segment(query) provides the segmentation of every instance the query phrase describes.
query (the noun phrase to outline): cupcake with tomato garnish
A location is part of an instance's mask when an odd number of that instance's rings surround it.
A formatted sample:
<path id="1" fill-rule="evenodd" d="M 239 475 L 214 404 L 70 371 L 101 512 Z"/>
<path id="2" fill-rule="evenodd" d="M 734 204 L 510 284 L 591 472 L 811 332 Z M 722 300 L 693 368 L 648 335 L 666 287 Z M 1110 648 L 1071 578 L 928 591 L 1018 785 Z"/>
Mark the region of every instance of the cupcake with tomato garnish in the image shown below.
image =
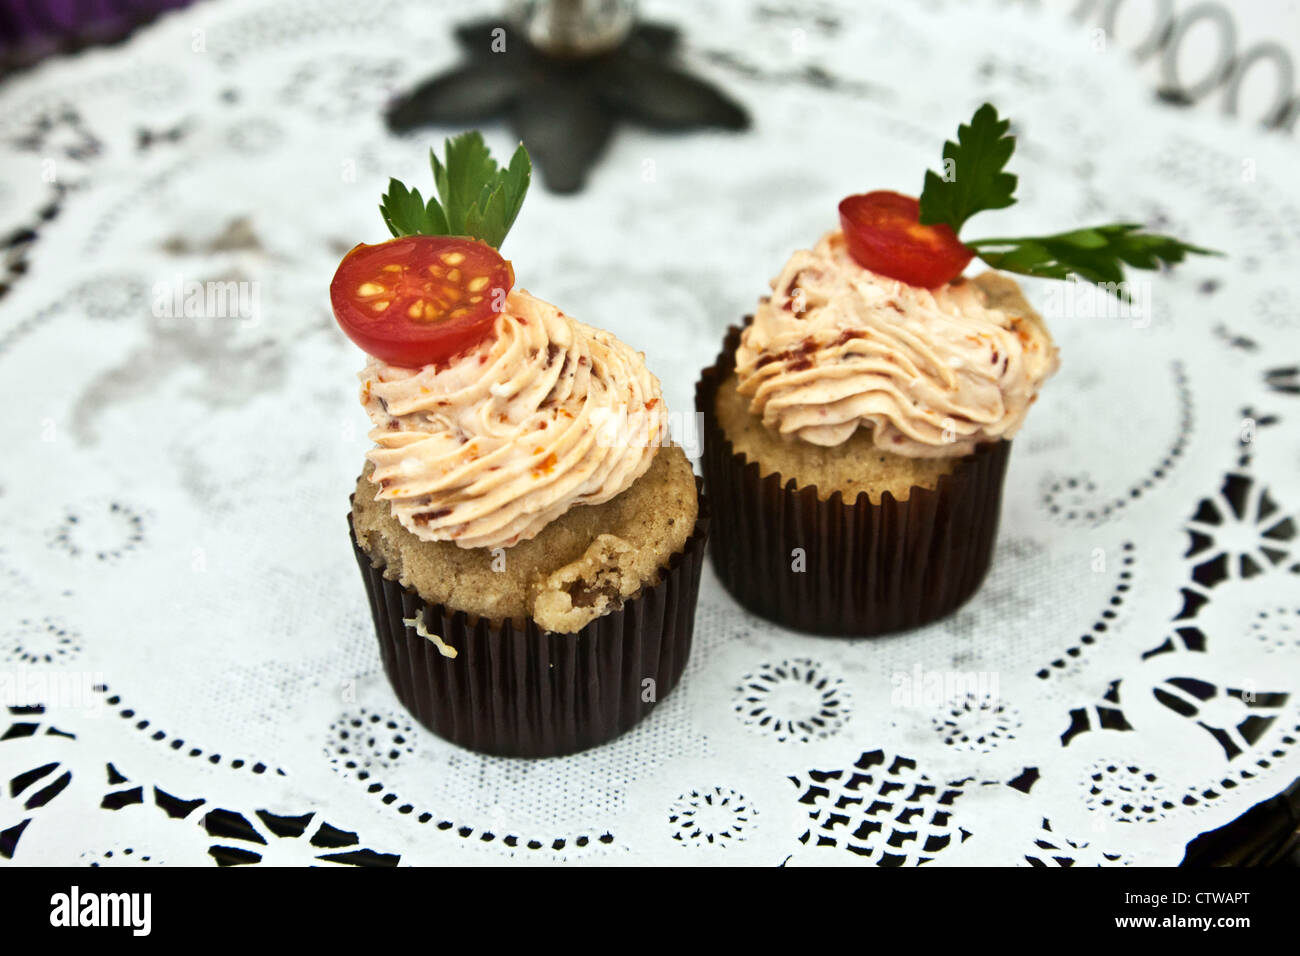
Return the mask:
<path id="1" fill-rule="evenodd" d="M 1123 266 L 1153 269 L 1208 251 L 1128 224 L 1105 225 L 1042 237 L 967 241 L 957 236 L 971 215 L 1013 204 L 1017 178 L 1004 170 L 1015 146 L 1007 123 L 986 103 L 944 148 L 945 176 L 929 171 L 919 199 L 884 190 L 849 196 L 839 206 L 840 227 L 790 257 L 745 325 L 731 327 L 716 364 L 701 375 L 695 401 L 704 423 L 703 479 L 715 510 L 711 552 L 721 582 L 747 609 L 795 629 L 833 635 L 866 636 L 924 625 L 955 610 L 977 590 L 991 562 L 1011 441 L 1059 359 L 1048 330 L 1008 273 L 1090 280 L 1125 296 Z M 995 268 L 967 279 L 962 273 L 976 256 Z"/>
<path id="2" fill-rule="evenodd" d="M 354 550 L 367 589 L 385 671 L 400 701 L 431 731 L 461 746 L 500 755 L 551 756 L 577 751 L 615 737 L 645 716 L 678 682 L 690 649 L 707 522 L 693 471 L 681 448 L 667 440 L 667 414 L 658 383 L 636 350 L 515 285 L 514 267 L 497 252 L 529 185 L 529 161 L 522 145 L 505 168 L 497 167 L 477 132 L 448 140 L 445 163 L 431 154 L 437 197 L 427 201 L 394 179 L 381 208 L 394 239 L 353 249 L 343 258 L 330 287 L 333 309 L 342 328 L 370 357 L 360 374 L 362 404 L 375 427 L 348 517 Z"/>

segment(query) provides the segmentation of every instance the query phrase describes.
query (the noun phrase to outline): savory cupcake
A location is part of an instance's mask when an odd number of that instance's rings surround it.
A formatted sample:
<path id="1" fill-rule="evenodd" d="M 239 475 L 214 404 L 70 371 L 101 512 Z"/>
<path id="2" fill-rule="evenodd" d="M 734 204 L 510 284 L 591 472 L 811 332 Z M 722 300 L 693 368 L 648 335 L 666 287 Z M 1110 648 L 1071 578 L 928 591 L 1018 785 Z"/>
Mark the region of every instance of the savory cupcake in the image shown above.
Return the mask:
<path id="1" fill-rule="evenodd" d="M 691 466 L 680 448 L 665 440 L 667 416 L 658 381 L 645 367 L 642 354 L 514 285 L 513 269 L 496 251 L 519 208 L 528 180 L 527 157 L 521 146 L 507 170 L 498 170 L 476 132 L 448 141 L 446 165 L 432 158 L 441 204 L 393 181 L 382 208 L 395 239 L 349 252 L 331 284 L 332 305 L 343 330 L 370 355 L 361 375 L 361 401 L 373 424 L 371 449 L 353 497 L 349 522 L 387 674 L 400 700 L 430 730 L 460 745 L 500 755 L 544 756 L 573 752 L 612 738 L 642 718 L 677 683 L 689 654 L 706 523 Z"/>
<path id="2" fill-rule="evenodd" d="M 1006 122 L 986 103 L 944 150 L 946 178 L 928 172 L 920 200 L 887 191 L 850 196 L 840 204 L 841 227 L 790 258 L 744 327 L 731 327 L 716 364 L 702 374 L 695 401 L 704 423 L 703 478 L 716 510 L 711 551 L 720 580 L 744 607 L 780 623 L 811 632 L 857 637 L 918 626 L 950 613 L 974 593 L 988 570 L 994 546 L 1010 443 L 1059 359 L 1050 334 L 1013 279 L 994 270 L 967 280 L 961 274 L 975 255 L 1006 271 L 1051 278 L 1081 277 L 1128 297 L 1121 264 L 1150 269 L 1207 251 L 1123 223 L 1038 238 L 960 241 L 956 233 L 975 212 L 1011 205 L 1017 179 L 1003 170 L 1015 146 Z"/>

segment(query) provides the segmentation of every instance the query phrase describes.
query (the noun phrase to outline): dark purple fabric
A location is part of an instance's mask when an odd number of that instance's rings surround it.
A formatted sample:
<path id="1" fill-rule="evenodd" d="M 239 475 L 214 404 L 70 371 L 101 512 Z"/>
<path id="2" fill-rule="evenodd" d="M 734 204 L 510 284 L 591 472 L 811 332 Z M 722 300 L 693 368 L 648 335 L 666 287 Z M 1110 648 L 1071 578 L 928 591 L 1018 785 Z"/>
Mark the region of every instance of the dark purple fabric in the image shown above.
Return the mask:
<path id="1" fill-rule="evenodd" d="M 0 0 L 0 52 L 27 48 L 55 48 L 65 41 L 125 34 L 136 25 L 150 20 L 162 11 L 189 5 L 192 0 Z"/>

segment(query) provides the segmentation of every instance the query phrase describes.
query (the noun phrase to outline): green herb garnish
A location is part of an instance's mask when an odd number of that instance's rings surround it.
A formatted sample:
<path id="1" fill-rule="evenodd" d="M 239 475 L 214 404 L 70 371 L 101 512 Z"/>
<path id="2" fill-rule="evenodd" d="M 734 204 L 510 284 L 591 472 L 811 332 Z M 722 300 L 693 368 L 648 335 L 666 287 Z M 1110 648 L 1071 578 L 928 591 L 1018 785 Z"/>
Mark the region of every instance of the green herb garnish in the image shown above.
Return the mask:
<path id="1" fill-rule="evenodd" d="M 920 220 L 922 224 L 946 223 L 957 233 L 971 216 L 983 210 L 1004 208 L 1015 204 L 1016 176 L 1003 171 L 1015 148 L 1015 137 L 1008 134 L 1010 121 L 999 119 L 993 105 L 986 103 L 977 110 L 969 124 L 959 125 L 957 142 L 946 141 L 943 148 L 944 176 L 927 170 L 920 202 Z"/>
<path id="2" fill-rule="evenodd" d="M 380 206 L 381 215 L 394 237 L 418 234 L 474 238 L 498 249 L 518 215 L 531 179 L 531 161 L 523 144 L 516 149 L 507 167 L 501 169 L 491 155 L 479 131 L 470 131 L 447 140 L 444 149 L 445 160 L 441 162 L 431 148 L 430 158 L 437 198 L 430 197 L 426 202 L 418 189 L 411 189 L 393 178 Z"/>
<path id="3" fill-rule="evenodd" d="M 1040 277 L 1064 279 L 1073 274 L 1096 283 L 1119 282 L 1123 280 L 1122 264 L 1149 270 L 1181 262 L 1187 254 L 1220 255 L 1216 252 L 1185 243 L 1167 236 L 1142 232 L 1139 224 L 1128 223 L 1086 228 L 1044 237 L 1026 238 L 983 239 L 965 243 L 984 261 L 995 268 Z"/>
<path id="4" fill-rule="evenodd" d="M 1171 237 L 1143 231 L 1139 224 L 1125 223 L 1091 227 L 1040 237 L 996 238 L 961 241 L 991 267 L 1018 274 L 1063 279 L 1073 275 L 1097 283 L 1123 282 L 1123 266 L 1151 270 L 1182 261 L 1189 254 L 1222 255 Z M 958 233 L 970 217 L 984 210 L 1006 208 L 1014 203 L 1017 177 L 1003 170 L 1015 149 L 1015 137 L 1008 133 L 1010 122 L 999 118 L 995 108 L 987 102 L 976 111 L 969 124 L 959 126 L 957 141 L 944 143 L 944 176 L 927 170 L 920 202 L 920 223 L 928 225 L 944 223 Z"/>

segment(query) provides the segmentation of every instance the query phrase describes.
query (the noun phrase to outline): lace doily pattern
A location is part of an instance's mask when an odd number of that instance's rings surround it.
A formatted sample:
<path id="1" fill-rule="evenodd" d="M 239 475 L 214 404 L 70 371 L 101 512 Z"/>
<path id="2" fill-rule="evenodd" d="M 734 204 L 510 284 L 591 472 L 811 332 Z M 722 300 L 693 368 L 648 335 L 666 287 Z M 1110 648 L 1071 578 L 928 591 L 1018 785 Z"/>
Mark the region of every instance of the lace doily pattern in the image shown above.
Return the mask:
<path id="1" fill-rule="evenodd" d="M 830 771 L 810 771 L 804 776 L 790 777 L 799 793 L 798 802 L 808 808 L 808 826 L 797 838 L 802 845 L 845 851 L 879 866 L 919 865 L 930 862 L 946 848 L 969 838 L 971 834 L 954 820 L 955 805 L 964 792 L 960 783 L 937 783 L 918 769 L 915 760 L 878 751 L 862 754 L 850 768 Z"/>
<path id="2" fill-rule="evenodd" d="M 119 48 L 86 52 L 9 79 L 0 96 L 0 371 L 10 408 L 0 430 L 0 862 L 92 865 L 746 862 L 764 865 L 1144 865 L 1177 863 L 1196 834 L 1225 824 L 1300 777 L 1300 428 L 1300 309 L 1291 272 L 1300 248 L 1300 195 L 1286 138 L 1155 103 L 1118 51 L 1096 52 L 1087 23 L 993 2 L 881 6 L 868 18 L 839 3 L 757 5 L 721 0 L 684 27 L 682 56 L 745 102 L 756 122 L 748 133 L 702 132 L 671 138 L 621 128 L 583 195 L 561 198 L 536 189 L 509 242 L 521 282 L 645 352 L 672 409 L 690 409 L 697 370 L 712 362 L 724 329 L 751 308 L 772 268 L 834 223 L 834 198 L 862 189 L 916 183 L 955 124 L 986 98 L 1016 119 L 1021 203 L 996 215 L 1008 234 L 1135 218 L 1226 253 L 1140 278 L 1150 310 L 1139 317 L 1025 283 L 1060 344 L 1063 364 L 1017 439 L 1006 485 L 998 556 L 980 593 L 946 621 L 880 640 L 819 640 L 785 632 L 740 610 L 705 572 L 692 659 L 680 687 L 644 723 L 606 746 L 559 760 L 513 761 L 460 751 L 427 734 L 398 706 L 384 678 L 341 518 L 368 441 L 352 385 L 359 356 L 334 328 L 323 291 L 342 253 L 384 235 L 373 204 L 387 177 L 426 176 L 429 136 L 389 137 L 379 115 L 388 97 L 460 58 L 448 28 L 463 12 L 449 0 L 389 0 L 362 13 L 348 0 L 227 0 L 166 16 Z"/>
<path id="3" fill-rule="evenodd" d="M 796 659 L 773 664 L 765 664 L 754 673 L 746 675 L 734 691 L 734 711 L 743 724 L 756 732 L 768 734 L 780 742 L 791 741 L 806 743 L 815 738 L 824 739 L 838 732 L 848 719 L 852 708 L 843 679 L 826 673 L 821 665 L 809 659 Z"/>

